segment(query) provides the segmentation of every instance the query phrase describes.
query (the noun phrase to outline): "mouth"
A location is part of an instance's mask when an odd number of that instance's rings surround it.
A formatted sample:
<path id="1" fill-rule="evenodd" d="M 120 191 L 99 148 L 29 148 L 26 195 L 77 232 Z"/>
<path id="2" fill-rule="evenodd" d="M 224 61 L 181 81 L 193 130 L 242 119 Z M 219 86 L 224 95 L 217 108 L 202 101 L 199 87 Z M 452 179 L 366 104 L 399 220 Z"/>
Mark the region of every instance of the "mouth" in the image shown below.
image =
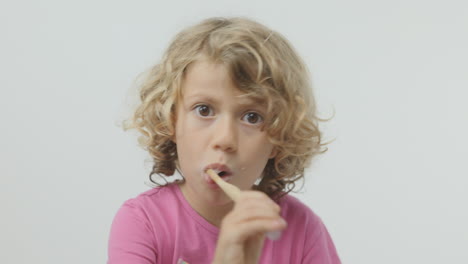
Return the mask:
<path id="1" fill-rule="evenodd" d="M 233 174 L 230 168 L 226 165 L 218 163 L 214 163 L 207 166 L 203 169 L 203 174 L 205 175 L 205 179 L 207 179 L 209 183 L 214 183 L 214 182 L 209 176 L 206 172 L 209 169 L 211 169 L 217 173 L 223 180 L 228 181 L 229 181 Z"/>

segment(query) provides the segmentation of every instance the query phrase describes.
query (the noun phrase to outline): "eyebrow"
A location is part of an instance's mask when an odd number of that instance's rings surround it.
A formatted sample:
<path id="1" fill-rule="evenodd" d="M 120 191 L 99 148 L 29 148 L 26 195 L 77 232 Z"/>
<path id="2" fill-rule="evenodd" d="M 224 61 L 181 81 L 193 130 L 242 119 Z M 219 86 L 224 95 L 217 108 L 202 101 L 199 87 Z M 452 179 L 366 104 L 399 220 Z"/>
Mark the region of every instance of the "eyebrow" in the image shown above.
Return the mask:
<path id="1" fill-rule="evenodd" d="M 189 94 L 185 95 L 185 100 L 190 101 L 203 100 L 209 102 L 209 103 L 218 104 L 222 103 L 222 101 L 217 99 L 214 97 L 210 95 L 202 94 L 194 93 L 196 94 Z M 238 104 L 243 107 L 250 106 L 254 106 L 257 108 L 261 108 L 265 107 L 264 103 L 259 99 L 245 97 L 243 98 L 238 100 Z"/>
<path id="2" fill-rule="evenodd" d="M 185 100 L 190 101 L 200 100 L 207 101 L 211 103 L 218 103 L 218 100 L 212 96 L 204 94 L 186 94 L 184 97 Z"/>

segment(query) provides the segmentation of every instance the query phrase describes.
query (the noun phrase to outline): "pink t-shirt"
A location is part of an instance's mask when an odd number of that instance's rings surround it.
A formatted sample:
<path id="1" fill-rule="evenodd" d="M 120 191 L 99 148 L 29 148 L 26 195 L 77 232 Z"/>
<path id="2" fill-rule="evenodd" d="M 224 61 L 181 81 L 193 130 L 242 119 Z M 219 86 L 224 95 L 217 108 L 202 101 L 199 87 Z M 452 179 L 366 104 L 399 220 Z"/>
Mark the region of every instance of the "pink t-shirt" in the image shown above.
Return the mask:
<path id="1" fill-rule="evenodd" d="M 185 199 L 179 188 L 175 183 L 165 187 L 158 187 L 145 192 L 136 197 L 125 202 L 116 214 L 111 229 L 108 250 L 108 264 L 148 264 L 152 263 L 165 264 L 174 263 L 207 264 L 211 262 L 214 255 L 219 229 L 207 221 L 194 210 Z M 265 240 L 261 258 L 259 263 L 283 263 L 293 264 L 297 263 L 318 264 L 337 264 L 341 263 L 329 233 L 320 218 L 311 210 L 297 199 L 292 196 L 286 195 L 280 200 L 281 214 L 288 224 L 287 228 L 283 230 L 281 238 L 275 241 Z"/>

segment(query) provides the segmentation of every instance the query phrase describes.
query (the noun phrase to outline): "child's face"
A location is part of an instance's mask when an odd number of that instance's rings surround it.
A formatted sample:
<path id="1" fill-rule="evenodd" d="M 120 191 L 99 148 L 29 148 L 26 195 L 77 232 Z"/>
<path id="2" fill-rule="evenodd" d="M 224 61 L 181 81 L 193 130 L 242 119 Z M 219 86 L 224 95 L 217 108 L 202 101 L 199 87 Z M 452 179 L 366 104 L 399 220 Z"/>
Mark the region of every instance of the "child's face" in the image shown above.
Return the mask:
<path id="1" fill-rule="evenodd" d="M 191 194 L 208 201 L 219 204 L 229 201 L 222 191 L 209 178 L 204 169 L 210 166 L 228 171 L 231 175 L 229 182 L 244 190 L 250 189 L 257 178 L 261 177 L 263 171 L 269 158 L 275 155 L 273 145 L 268 141 L 266 132 L 261 129 L 265 115 L 265 107 L 248 98 L 238 98 L 237 96 L 244 94 L 231 82 L 228 72 L 223 65 L 215 64 L 205 61 L 198 61 L 189 67 L 182 86 L 183 98 L 177 103 L 177 115 L 175 141 L 177 145 L 178 158 L 181 171 L 186 181 L 186 187 Z M 228 167 L 218 167 L 224 165 Z"/>

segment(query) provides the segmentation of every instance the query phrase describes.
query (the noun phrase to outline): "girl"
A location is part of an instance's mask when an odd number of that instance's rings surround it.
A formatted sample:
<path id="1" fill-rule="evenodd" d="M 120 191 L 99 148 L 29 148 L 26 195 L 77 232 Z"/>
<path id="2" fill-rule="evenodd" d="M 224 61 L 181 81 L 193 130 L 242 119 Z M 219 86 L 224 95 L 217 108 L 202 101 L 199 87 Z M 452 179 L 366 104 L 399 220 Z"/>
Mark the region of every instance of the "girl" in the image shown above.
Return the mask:
<path id="1" fill-rule="evenodd" d="M 154 174 L 170 178 L 177 170 L 183 178 L 155 188 L 125 202 L 116 215 L 111 228 L 108 252 L 108 264 L 129 263 L 224 263 L 306 263 L 335 264 L 340 262 L 331 238 L 320 218 L 298 200 L 286 194 L 294 188 L 294 183 L 304 175 L 304 169 L 315 155 L 324 152 L 314 102 L 305 65 L 284 37 L 260 24 L 244 18 L 211 18 L 179 33 L 166 51 L 161 62 L 151 70 L 140 91 L 141 104 L 125 127 L 134 128 L 141 132 L 141 144 L 152 156 L 154 164 L 150 177 Z M 207 169 L 213 169 L 225 180 L 241 189 L 241 194 L 235 203 L 208 177 Z M 266 233 L 281 232 L 281 237 L 264 238 Z"/>

